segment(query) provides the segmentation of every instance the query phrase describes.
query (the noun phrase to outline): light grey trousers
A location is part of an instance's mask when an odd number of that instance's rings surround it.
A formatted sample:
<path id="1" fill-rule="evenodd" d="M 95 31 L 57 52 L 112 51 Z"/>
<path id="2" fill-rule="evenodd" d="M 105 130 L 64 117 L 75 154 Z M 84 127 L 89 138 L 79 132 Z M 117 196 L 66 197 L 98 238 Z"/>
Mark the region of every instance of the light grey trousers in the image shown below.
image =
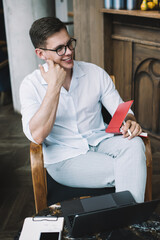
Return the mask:
<path id="1" fill-rule="evenodd" d="M 90 146 L 90 150 L 85 154 L 80 155 L 76 157 L 65 160 L 61 162 L 49 165 L 46 167 L 49 174 L 58 182 L 64 185 L 74 187 L 81 187 L 98 188 L 115 186 L 116 192 L 128 190 L 130 191 L 137 202 L 143 202 L 144 200 L 145 189 L 146 181 L 146 166 L 145 147 L 143 142 L 140 137 L 136 137 L 130 140 L 124 138 L 120 135 L 121 136 L 115 136 L 104 140 L 95 147 Z"/>

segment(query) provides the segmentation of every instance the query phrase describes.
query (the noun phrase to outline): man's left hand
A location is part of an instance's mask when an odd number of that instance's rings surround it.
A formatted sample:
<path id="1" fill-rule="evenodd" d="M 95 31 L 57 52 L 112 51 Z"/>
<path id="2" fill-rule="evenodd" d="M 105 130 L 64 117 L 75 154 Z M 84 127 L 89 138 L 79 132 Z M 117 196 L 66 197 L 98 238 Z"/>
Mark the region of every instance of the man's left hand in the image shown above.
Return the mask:
<path id="1" fill-rule="evenodd" d="M 129 140 L 130 139 L 134 138 L 134 137 L 139 135 L 142 131 L 142 129 L 140 125 L 135 121 L 131 120 L 127 120 L 125 124 L 125 125 L 122 126 L 122 133 L 124 138 L 127 138 L 127 136 Z M 130 130 L 131 134 L 131 137 L 129 134 L 128 130 Z"/>

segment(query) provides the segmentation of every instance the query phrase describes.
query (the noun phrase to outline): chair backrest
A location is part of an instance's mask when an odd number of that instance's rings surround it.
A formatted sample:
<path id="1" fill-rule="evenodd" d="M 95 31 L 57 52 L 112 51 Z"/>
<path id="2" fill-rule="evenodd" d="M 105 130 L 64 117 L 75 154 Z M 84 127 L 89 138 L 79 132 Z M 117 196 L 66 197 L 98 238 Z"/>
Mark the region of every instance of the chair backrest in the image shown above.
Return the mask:
<path id="1" fill-rule="evenodd" d="M 110 75 L 111 78 L 114 84 L 116 85 L 115 76 L 114 75 Z"/>

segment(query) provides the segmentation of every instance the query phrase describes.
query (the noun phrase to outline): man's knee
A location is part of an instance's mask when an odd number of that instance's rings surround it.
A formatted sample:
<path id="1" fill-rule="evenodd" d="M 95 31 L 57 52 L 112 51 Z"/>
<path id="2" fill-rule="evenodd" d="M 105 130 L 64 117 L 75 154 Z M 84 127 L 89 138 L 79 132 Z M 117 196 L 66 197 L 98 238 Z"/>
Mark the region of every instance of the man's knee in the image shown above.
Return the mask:
<path id="1" fill-rule="evenodd" d="M 145 160 L 146 162 L 145 151 L 145 146 L 142 139 L 139 137 L 134 137 L 134 138 L 130 140 L 126 139 L 125 140 L 125 144 L 123 144 L 124 150 L 123 148 L 123 152 L 122 154 L 126 155 L 131 161 L 132 163 L 132 159 L 133 161 L 136 166 L 136 161 L 138 165 L 144 163 Z"/>
<path id="2" fill-rule="evenodd" d="M 139 166 L 143 166 L 143 167 L 145 166 L 144 162 L 146 162 L 145 150 L 145 146 L 143 141 L 140 137 L 136 137 L 134 138 L 131 140 L 130 140 L 131 142 L 131 146 L 129 146 L 133 149 L 131 149 L 132 159 L 134 159 L 134 163 L 136 167 L 136 165 Z"/>
<path id="3" fill-rule="evenodd" d="M 134 137 L 134 138 L 130 140 L 131 147 L 137 152 L 138 151 L 146 152 L 145 151 L 145 146 L 143 140 L 139 137 Z"/>

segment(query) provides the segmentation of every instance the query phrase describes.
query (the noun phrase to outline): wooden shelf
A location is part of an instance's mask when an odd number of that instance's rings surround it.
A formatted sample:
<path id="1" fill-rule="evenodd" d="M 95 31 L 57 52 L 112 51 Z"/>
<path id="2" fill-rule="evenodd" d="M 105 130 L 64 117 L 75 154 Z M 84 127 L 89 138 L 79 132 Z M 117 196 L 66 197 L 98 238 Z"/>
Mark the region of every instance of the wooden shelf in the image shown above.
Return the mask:
<path id="1" fill-rule="evenodd" d="M 132 16 L 139 17 L 149 18 L 160 19 L 160 12 L 155 10 L 156 11 L 149 11 L 133 10 L 123 10 L 107 9 L 104 8 L 100 9 L 100 12 L 109 14 L 122 15 Z"/>

